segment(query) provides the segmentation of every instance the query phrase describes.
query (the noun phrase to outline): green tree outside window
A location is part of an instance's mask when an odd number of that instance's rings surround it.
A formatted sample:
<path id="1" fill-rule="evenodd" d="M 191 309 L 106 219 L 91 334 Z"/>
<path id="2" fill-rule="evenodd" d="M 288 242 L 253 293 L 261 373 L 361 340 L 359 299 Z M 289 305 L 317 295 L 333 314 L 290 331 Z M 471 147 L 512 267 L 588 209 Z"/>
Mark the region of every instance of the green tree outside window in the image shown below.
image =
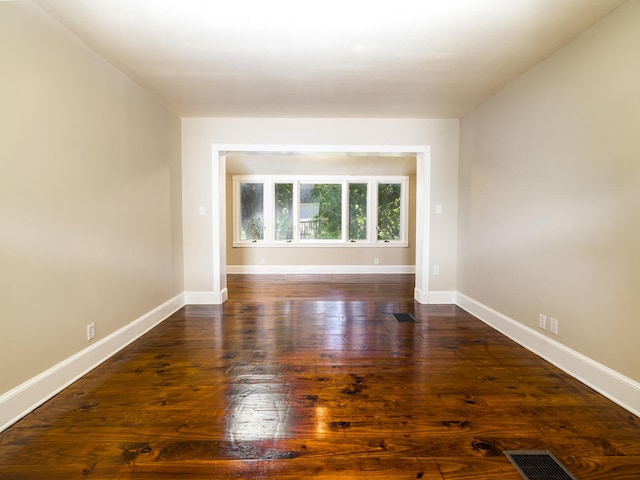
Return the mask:
<path id="1" fill-rule="evenodd" d="M 378 240 L 387 241 L 396 240 L 400 240 L 401 222 L 401 184 L 395 183 L 380 183 L 378 186 L 378 232 L 377 236 Z"/>
<path id="2" fill-rule="evenodd" d="M 241 230 L 240 232 L 242 240 L 260 240 L 264 239 L 263 213 L 264 183 L 242 183 L 240 187 L 241 199 L 240 198 L 241 216 Z"/>
<path id="3" fill-rule="evenodd" d="M 301 215 L 300 221 L 301 231 L 304 235 L 302 238 L 312 239 L 334 240 L 342 238 L 342 184 L 323 184 L 319 183 L 315 184 L 306 183 L 300 185 L 300 195 L 301 213 L 303 210 L 302 205 L 318 205 L 318 211 L 314 213 L 313 217 L 305 218 Z"/>
<path id="4" fill-rule="evenodd" d="M 366 240 L 367 236 L 367 195 L 368 185 L 365 183 L 349 183 L 349 240 Z"/>
<path id="5" fill-rule="evenodd" d="M 293 220 L 292 216 L 293 212 L 293 183 L 276 183 L 274 188 L 275 198 L 275 240 L 293 240 Z"/>

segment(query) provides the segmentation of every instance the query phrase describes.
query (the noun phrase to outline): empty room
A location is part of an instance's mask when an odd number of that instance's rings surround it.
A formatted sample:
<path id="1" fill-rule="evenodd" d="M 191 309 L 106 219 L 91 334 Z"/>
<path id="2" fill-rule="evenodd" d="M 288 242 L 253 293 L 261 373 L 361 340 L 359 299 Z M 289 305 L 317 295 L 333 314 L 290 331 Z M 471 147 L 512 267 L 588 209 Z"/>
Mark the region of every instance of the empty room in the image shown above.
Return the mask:
<path id="1" fill-rule="evenodd" d="M 0 480 L 229 478 L 266 479 L 518 479 L 636 480 L 640 478 L 640 224 L 640 2 L 636 0 L 459 0 L 401 1 L 1 0 L 0 5 L 0 451 Z"/>

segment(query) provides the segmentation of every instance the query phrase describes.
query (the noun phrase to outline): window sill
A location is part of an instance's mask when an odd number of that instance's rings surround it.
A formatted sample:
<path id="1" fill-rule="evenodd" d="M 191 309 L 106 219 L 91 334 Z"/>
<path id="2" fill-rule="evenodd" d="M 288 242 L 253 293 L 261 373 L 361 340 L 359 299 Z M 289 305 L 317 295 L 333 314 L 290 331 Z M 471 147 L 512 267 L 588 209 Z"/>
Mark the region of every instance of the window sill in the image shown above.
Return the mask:
<path id="1" fill-rule="evenodd" d="M 278 242 L 273 242 L 258 241 L 254 242 L 233 242 L 233 248 L 409 248 L 408 242 L 399 241 L 379 242 L 374 243 L 370 242 L 355 242 L 327 241 L 323 242 L 319 241 L 288 242 L 284 241 Z"/>

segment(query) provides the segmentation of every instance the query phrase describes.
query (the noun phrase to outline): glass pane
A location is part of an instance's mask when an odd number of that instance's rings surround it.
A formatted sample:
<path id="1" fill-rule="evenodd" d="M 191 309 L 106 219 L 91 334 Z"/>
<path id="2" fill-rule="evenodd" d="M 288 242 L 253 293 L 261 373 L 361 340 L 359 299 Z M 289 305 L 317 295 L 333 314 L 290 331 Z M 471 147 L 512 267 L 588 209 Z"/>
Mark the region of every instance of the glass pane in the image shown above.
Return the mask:
<path id="1" fill-rule="evenodd" d="M 293 224 L 292 220 L 293 202 L 293 183 L 275 183 L 275 240 L 289 240 L 293 239 Z"/>
<path id="2" fill-rule="evenodd" d="M 349 238 L 353 240 L 365 240 L 367 237 L 367 189 L 368 185 L 365 183 L 351 183 L 349 186 Z"/>
<path id="3" fill-rule="evenodd" d="M 342 184 L 301 184 L 300 189 L 300 238 L 304 240 L 309 239 L 342 239 Z"/>
<path id="4" fill-rule="evenodd" d="M 378 185 L 378 224 L 377 228 L 378 232 L 377 240 L 400 240 L 400 231 L 401 215 L 400 211 L 401 203 L 401 184 L 395 183 L 382 183 Z"/>
<path id="5" fill-rule="evenodd" d="M 240 188 L 241 197 L 240 201 L 241 213 L 240 240 L 264 240 L 263 213 L 264 185 L 261 183 L 241 183 Z"/>

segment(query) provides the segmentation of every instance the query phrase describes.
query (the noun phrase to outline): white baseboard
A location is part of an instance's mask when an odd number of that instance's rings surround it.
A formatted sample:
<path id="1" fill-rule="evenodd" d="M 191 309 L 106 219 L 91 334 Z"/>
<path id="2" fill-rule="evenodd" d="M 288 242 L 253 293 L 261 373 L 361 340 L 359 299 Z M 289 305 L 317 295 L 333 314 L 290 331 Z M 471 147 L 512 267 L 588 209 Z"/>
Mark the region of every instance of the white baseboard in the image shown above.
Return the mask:
<path id="1" fill-rule="evenodd" d="M 421 304 L 427 304 L 429 303 L 429 299 L 428 292 L 426 292 L 416 287 L 415 289 L 414 287 L 414 300 Z"/>
<path id="2" fill-rule="evenodd" d="M 415 274 L 415 265 L 227 265 L 227 274 Z"/>
<path id="3" fill-rule="evenodd" d="M 65 388 L 153 328 L 185 305 L 185 294 L 180 294 L 109 335 L 93 343 L 88 347 L 75 354 L 0 396 L 0 432 L 45 402 Z"/>
<path id="4" fill-rule="evenodd" d="M 430 291 L 426 292 L 420 289 L 416 288 L 414 290 L 414 299 L 418 302 L 422 304 L 456 304 L 456 291 Z"/>
<path id="5" fill-rule="evenodd" d="M 219 292 L 211 291 L 189 291 L 185 292 L 185 303 L 188 305 L 202 305 L 211 304 L 218 305 L 222 304 L 227 301 L 228 297 L 228 291 L 226 287 Z"/>
<path id="6" fill-rule="evenodd" d="M 456 304 L 527 349 L 538 355 L 635 415 L 640 417 L 640 383 L 633 380 L 609 368 L 522 324 L 465 295 L 458 292 L 456 296 Z"/>
<path id="7" fill-rule="evenodd" d="M 428 299 L 430 304 L 456 304 L 456 291 L 429 291 L 428 294 Z"/>

